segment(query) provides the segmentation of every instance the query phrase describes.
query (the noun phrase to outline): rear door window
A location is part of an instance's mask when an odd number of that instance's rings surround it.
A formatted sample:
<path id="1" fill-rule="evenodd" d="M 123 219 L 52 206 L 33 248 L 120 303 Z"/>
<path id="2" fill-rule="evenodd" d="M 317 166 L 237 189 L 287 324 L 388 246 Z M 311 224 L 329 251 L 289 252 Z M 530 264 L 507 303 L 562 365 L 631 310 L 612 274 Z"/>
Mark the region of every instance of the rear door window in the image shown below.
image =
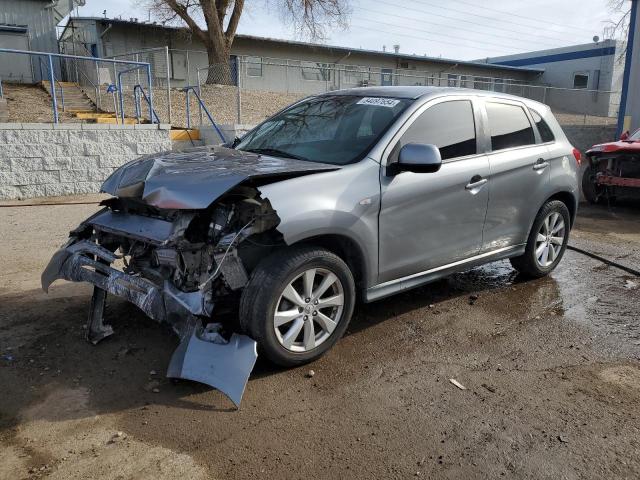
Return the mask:
<path id="1" fill-rule="evenodd" d="M 523 107 L 517 105 L 491 102 L 487 102 L 486 107 L 491 138 L 492 150 L 494 151 L 535 144 L 535 137 L 533 128 L 527 116 Z"/>
<path id="2" fill-rule="evenodd" d="M 530 109 L 534 122 L 540 134 L 543 143 L 551 142 L 556 141 L 552 131 L 547 123 L 537 111 Z"/>
<path id="3" fill-rule="evenodd" d="M 432 144 L 439 148 L 443 160 L 476 154 L 477 152 L 475 124 L 472 103 L 468 100 L 456 100 L 439 103 L 427 109 L 416 119 L 402 136 L 395 146 L 391 155 L 392 160 L 397 159 L 397 155 L 401 147 L 410 143 Z"/>

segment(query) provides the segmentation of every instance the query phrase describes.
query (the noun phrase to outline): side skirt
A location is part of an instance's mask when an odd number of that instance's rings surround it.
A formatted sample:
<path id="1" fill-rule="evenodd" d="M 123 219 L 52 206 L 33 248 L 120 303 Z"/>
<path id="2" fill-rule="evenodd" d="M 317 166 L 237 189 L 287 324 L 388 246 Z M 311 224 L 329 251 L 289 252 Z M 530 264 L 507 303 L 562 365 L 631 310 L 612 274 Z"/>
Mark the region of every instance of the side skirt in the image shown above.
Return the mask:
<path id="1" fill-rule="evenodd" d="M 379 300 L 403 291 L 418 287 L 454 273 L 491 262 L 524 254 L 526 246 L 527 244 L 505 247 L 452 263 L 373 286 L 366 290 L 363 300 L 367 303 Z"/>

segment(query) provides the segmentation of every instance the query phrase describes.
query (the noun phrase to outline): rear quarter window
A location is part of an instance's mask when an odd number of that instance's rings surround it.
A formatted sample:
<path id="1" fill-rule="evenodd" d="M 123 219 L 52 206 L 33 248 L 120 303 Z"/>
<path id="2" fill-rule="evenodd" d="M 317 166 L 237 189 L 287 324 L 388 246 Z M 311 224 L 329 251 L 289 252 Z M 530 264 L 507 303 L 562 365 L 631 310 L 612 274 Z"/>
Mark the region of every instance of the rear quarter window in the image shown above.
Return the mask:
<path id="1" fill-rule="evenodd" d="M 541 137 L 542 143 L 552 142 L 556 140 L 551 129 L 547 123 L 542 117 L 536 110 L 530 109 L 531 114 Z"/>
<path id="2" fill-rule="evenodd" d="M 535 144 L 535 137 L 533 128 L 523 107 L 516 105 L 501 103 L 487 102 L 486 107 L 492 147 L 493 151 Z"/>

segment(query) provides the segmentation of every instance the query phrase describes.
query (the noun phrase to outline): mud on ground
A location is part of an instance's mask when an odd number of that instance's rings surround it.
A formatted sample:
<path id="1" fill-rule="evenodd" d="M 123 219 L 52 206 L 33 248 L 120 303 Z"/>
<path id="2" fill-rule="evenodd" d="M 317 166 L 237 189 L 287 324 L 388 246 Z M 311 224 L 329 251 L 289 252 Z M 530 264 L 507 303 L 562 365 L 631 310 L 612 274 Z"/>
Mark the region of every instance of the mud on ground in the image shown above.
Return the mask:
<path id="1" fill-rule="evenodd" d="M 193 382 L 170 382 L 163 375 L 177 339 L 124 302 L 112 298 L 107 315 L 117 334 L 94 348 L 82 339 L 91 290 L 87 286 L 60 282 L 47 295 L 39 290 L 39 275 L 54 249 L 66 239 L 67 231 L 96 209 L 96 205 L 0 207 L 0 478 L 107 479 L 232 478 L 550 478 L 638 478 L 640 474 L 640 279 L 569 250 L 559 268 L 549 278 L 523 282 L 506 262 L 494 263 L 372 305 L 359 305 L 347 335 L 327 356 L 309 366 L 283 371 L 258 360 L 239 412 L 221 393 Z M 640 269 L 640 209 L 582 208 L 571 243 Z M 463 391 L 449 382 L 452 378 L 467 388 Z"/>

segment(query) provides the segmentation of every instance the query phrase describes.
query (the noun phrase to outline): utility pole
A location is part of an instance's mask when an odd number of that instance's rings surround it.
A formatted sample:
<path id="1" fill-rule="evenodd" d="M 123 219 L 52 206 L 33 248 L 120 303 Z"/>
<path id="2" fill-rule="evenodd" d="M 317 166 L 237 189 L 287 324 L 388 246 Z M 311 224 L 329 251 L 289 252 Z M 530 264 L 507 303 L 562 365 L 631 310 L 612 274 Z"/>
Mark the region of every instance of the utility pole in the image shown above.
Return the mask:
<path id="1" fill-rule="evenodd" d="M 631 0 L 630 20 L 627 43 L 627 47 L 620 104 L 616 137 L 619 138 L 622 133 L 626 131 L 632 132 L 640 127 L 640 10 L 639 6 L 640 0 Z"/>

